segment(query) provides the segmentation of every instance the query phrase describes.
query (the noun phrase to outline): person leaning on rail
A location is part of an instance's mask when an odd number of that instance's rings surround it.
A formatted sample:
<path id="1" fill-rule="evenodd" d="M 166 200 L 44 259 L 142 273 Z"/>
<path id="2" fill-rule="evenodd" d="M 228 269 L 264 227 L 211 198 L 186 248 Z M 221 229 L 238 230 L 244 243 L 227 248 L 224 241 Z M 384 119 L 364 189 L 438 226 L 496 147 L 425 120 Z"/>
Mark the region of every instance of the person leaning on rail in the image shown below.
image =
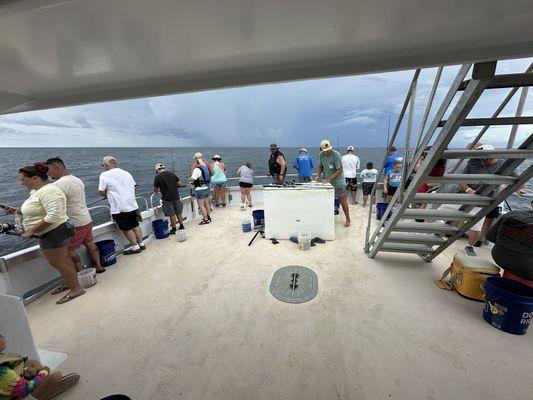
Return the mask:
<path id="1" fill-rule="evenodd" d="M 56 181 L 53 183 L 62 190 L 66 197 L 67 203 L 67 214 L 75 229 L 75 235 L 69 240 L 69 255 L 72 259 L 78 272 L 83 268 L 81 259 L 75 250 L 84 245 L 91 259 L 92 265 L 98 274 L 106 271 L 100 264 L 100 257 L 98 249 L 94 242 L 92 231 L 93 227 L 92 223 L 92 219 L 86 204 L 85 187 L 84 183 L 80 179 L 69 173 L 64 163 L 60 158 L 55 157 L 44 161 L 48 168 L 48 176 Z M 55 290 L 60 290 L 64 287 L 60 287 Z"/>
<path id="2" fill-rule="evenodd" d="M 75 264 L 69 256 L 68 244 L 70 239 L 75 233 L 74 225 L 68 220 L 67 211 L 67 202 L 65 194 L 57 186 L 48 184 L 48 167 L 42 162 L 20 168 L 18 175 L 21 185 L 30 189 L 30 195 L 20 208 L 8 207 L 4 208 L 7 213 L 22 213 L 24 230 L 20 237 L 29 238 L 35 235 L 39 236 L 39 245 L 44 256 L 51 266 L 57 269 L 65 281 L 65 285 L 70 291 L 55 303 L 62 304 L 72 300 L 86 293 L 81 287 L 78 280 Z"/>

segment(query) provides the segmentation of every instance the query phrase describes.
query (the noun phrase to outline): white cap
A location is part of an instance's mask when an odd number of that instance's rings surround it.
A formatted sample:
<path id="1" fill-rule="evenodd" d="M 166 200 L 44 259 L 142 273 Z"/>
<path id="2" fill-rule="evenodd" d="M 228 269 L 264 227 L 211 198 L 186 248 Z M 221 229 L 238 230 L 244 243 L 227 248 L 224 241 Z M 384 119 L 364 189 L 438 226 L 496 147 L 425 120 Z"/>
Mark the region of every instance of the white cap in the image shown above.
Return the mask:
<path id="1" fill-rule="evenodd" d="M 220 159 L 220 160 L 222 159 L 220 155 L 216 154 L 212 157 L 212 160 Z"/>
<path id="2" fill-rule="evenodd" d="M 487 145 L 483 145 L 476 147 L 476 150 L 495 150 L 495 147 L 489 144 L 485 144 Z"/>
<path id="3" fill-rule="evenodd" d="M 308 152 L 306 148 L 303 147 L 298 150 L 301 152 L 306 152 L 307 153 Z"/>
<path id="4" fill-rule="evenodd" d="M 354 149 L 354 147 L 350 145 L 350 146 L 347 147 L 347 151 L 351 151 L 349 150 L 353 151 Z"/>
<path id="5" fill-rule="evenodd" d="M 117 163 L 117 161 L 115 157 L 111 156 L 104 156 L 103 159 L 103 163 L 106 164 Z"/>
<path id="6" fill-rule="evenodd" d="M 196 153 L 195 153 L 193 158 L 196 159 L 202 159 L 203 157 L 202 153 L 198 152 Z"/>
<path id="7" fill-rule="evenodd" d="M 159 163 L 155 165 L 155 169 L 156 173 L 159 169 L 165 169 L 165 168 L 164 164 L 160 163 Z"/>

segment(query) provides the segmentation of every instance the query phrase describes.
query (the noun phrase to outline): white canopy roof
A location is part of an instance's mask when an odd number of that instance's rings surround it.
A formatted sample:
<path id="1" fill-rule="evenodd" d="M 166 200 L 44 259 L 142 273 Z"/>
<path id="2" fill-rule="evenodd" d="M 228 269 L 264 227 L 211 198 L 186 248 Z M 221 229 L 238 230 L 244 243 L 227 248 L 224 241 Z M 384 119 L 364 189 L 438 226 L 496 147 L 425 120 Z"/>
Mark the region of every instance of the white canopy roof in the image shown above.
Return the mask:
<path id="1" fill-rule="evenodd" d="M 0 113 L 6 113 L 109 100 L 166 94 L 269 82 L 394 70 L 434 65 L 526 56 L 533 55 L 533 2 L 526 0 L 506 1 L 494 0 L 153 0 L 4 0 L 0 2 Z"/>

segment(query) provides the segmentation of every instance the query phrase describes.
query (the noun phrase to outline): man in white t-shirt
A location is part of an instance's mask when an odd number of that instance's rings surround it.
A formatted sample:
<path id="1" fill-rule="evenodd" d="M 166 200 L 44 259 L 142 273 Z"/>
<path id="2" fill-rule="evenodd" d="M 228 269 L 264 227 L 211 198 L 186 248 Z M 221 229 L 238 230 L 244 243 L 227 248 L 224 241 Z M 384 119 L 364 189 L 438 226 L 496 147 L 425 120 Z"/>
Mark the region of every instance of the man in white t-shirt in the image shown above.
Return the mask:
<path id="1" fill-rule="evenodd" d="M 120 168 L 115 157 L 106 155 L 103 159 L 104 172 L 100 174 L 98 190 L 100 194 L 107 199 L 110 205 L 112 218 L 117 224 L 119 228 L 133 246 L 123 252 L 124 255 L 137 254 L 146 248 L 142 238 L 142 232 L 139 225 L 140 215 L 135 197 L 136 183 L 130 173 Z"/>
<path id="2" fill-rule="evenodd" d="M 347 190 L 351 192 L 352 204 L 357 204 L 356 198 L 357 184 L 357 171 L 360 167 L 360 161 L 358 157 L 354 154 L 354 146 L 347 146 L 347 153 L 342 157 L 341 161 L 344 174 L 347 186 Z"/>
<path id="3" fill-rule="evenodd" d="M 82 261 L 76 251 L 82 244 L 86 247 L 88 254 L 97 273 L 106 272 L 100 263 L 99 251 L 94 242 L 92 231 L 93 226 L 91 217 L 86 204 L 85 191 L 85 184 L 78 178 L 69 174 L 63 161 L 59 158 L 55 157 L 44 161 L 48 168 L 48 175 L 55 180 L 54 184 L 62 190 L 66 197 L 67 214 L 75 228 L 75 232 L 74 236 L 70 238 L 68 246 L 69 255 L 73 261 L 78 272 L 82 269 Z"/>

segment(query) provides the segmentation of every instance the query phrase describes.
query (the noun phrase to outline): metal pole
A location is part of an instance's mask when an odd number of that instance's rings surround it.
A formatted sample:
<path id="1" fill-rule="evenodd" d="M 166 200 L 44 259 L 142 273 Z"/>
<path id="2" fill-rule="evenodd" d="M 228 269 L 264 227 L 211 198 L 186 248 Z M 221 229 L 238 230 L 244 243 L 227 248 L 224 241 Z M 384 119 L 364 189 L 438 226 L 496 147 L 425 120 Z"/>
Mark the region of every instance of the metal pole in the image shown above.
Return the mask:
<path id="1" fill-rule="evenodd" d="M 524 106 L 528 93 L 528 87 L 523 87 L 522 92 L 520 97 L 515 115 L 515 117 L 518 117 L 522 116 L 522 111 L 523 113 Z M 515 140 L 518 128 L 519 125 L 513 125 L 511 129 L 510 135 L 507 146 L 508 149 L 512 148 L 514 145 Z"/>
<path id="2" fill-rule="evenodd" d="M 407 127 L 406 134 L 404 154 L 404 163 L 399 198 L 401 203 L 403 200 L 403 196 L 406 179 L 407 179 L 405 171 L 407 171 L 410 164 L 409 154 L 410 152 L 410 141 L 413 123 L 414 114 L 415 110 L 416 94 L 417 84 L 417 80 L 415 80 L 411 97 L 410 102 Z"/>
<path id="3" fill-rule="evenodd" d="M 435 78 L 430 94 L 429 98 L 423 117 L 420 127 L 416 144 L 413 148 L 418 149 L 429 115 L 438 86 L 443 70 L 442 66 L 437 69 Z"/>

